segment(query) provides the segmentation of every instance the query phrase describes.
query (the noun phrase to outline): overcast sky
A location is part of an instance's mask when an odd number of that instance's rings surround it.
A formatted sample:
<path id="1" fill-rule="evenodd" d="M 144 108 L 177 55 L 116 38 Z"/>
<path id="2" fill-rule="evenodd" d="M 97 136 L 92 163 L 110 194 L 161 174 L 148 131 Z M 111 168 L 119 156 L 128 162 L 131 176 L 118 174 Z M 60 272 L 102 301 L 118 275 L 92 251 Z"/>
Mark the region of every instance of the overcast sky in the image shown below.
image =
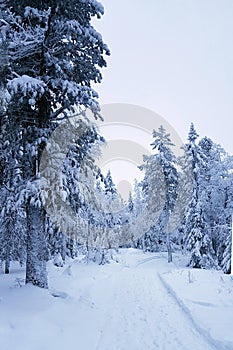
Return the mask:
<path id="1" fill-rule="evenodd" d="M 233 154 L 233 22 L 233 0 L 102 0 L 105 10 L 105 16 L 94 25 L 100 31 L 111 50 L 111 57 L 107 58 L 108 68 L 103 71 L 103 83 L 96 88 L 100 95 L 100 103 L 106 103 L 119 102 L 136 104 L 149 108 L 163 116 L 177 131 L 184 140 L 186 138 L 190 123 L 193 120 L 200 135 L 211 137 L 215 142 L 220 143 L 229 152 Z"/>

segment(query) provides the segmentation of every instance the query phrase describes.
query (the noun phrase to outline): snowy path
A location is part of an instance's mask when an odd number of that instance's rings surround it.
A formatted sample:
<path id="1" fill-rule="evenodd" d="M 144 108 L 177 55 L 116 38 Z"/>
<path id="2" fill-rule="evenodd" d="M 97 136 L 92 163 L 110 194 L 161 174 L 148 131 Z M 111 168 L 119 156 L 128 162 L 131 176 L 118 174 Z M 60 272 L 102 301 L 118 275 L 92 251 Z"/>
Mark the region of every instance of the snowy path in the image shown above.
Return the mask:
<path id="1" fill-rule="evenodd" d="M 149 265 L 152 259 L 138 261 L 135 266 L 131 266 L 113 274 L 107 279 L 103 295 L 96 301 L 97 305 L 101 305 L 105 311 L 103 315 L 103 320 L 99 328 L 99 338 L 95 348 L 97 350 L 113 350 L 117 349 L 122 350 L 130 349 L 135 350 L 147 349 L 174 350 L 192 349 L 205 350 L 214 349 L 204 340 L 202 335 L 195 331 L 193 325 L 173 299 L 167 292 L 161 282 L 155 269 L 155 264 Z M 162 267 L 157 265 L 158 270 Z M 95 295 L 99 295 L 96 290 Z M 94 287 L 98 289 L 99 285 Z"/>
<path id="2" fill-rule="evenodd" d="M 163 285 L 160 279 L 159 274 L 174 268 L 173 264 L 168 266 L 163 255 L 144 254 L 135 250 L 123 250 L 120 255 L 121 262 L 100 266 L 93 264 L 87 265 L 76 262 L 71 262 L 72 266 L 59 269 L 50 264 L 50 293 L 31 286 L 9 288 L 9 284 L 13 283 L 15 275 L 3 276 L 7 283 L 3 286 L 6 292 L 1 292 L 2 300 L 0 304 L 0 326 L 1 350 L 49 350 L 53 349 L 62 350 L 71 348 L 79 350 L 208 350 L 215 349 L 208 341 L 201 332 L 196 331 L 192 322 Z"/>

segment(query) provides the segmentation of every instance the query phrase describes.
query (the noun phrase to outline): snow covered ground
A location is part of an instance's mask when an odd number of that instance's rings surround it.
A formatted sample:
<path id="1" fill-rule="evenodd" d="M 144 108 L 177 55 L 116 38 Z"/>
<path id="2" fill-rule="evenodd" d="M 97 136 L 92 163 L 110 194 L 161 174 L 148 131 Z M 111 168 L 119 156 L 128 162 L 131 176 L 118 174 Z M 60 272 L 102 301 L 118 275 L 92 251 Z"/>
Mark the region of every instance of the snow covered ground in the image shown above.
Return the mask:
<path id="1" fill-rule="evenodd" d="M 24 271 L 15 264 L 10 275 L 0 274 L 0 350 L 62 350 L 71 348 L 81 350 L 145 350 L 149 349 L 174 350 L 188 350 L 233 349 L 233 278 L 216 271 L 193 270 L 185 267 L 185 258 L 180 255 L 174 255 L 174 263 L 168 265 L 166 261 L 166 254 L 161 253 L 155 254 L 150 253 L 144 254 L 140 251 L 132 249 L 121 250 L 116 258 L 120 261 L 102 266 L 81 263 L 77 260 L 69 260 L 63 268 L 54 267 L 51 261 L 48 265 L 50 291 L 43 290 L 29 285 L 23 286 Z"/>

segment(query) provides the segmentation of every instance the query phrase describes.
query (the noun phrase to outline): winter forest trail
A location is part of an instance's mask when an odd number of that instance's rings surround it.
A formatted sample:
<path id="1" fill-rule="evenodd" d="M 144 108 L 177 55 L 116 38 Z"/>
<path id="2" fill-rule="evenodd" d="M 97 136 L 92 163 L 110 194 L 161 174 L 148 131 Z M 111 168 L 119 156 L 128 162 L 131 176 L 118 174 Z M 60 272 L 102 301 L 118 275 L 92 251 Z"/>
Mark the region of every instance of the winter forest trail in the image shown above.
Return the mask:
<path id="1" fill-rule="evenodd" d="M 195 330 L 192 324 L 183 311 L 169 294 L 162 284 L 158 275 L 160 271 L 164 269 L 164 263 L 159 260 L 155 263 L 155 258 L 139 259 L 136 263 L 131 265 L 126 259 L 126 264 L 124 268 L 118 272 L 114 272 L 109 278 L 104 289 L 104 300 L 101 298 L 95 301 L 98 305 L 102 304 L 105 311 L 102 324 L 100 321 L 99 332 L 99 338 L 94 350 L 116 349 L 123 350 L 139 350 L 144 349 L 152 350 L 156 349 L 165 350 L 185 350 L 191 349 L 206 350 L 215 349 L 204 339 L 202 335 Z M 96 286 L 97 289 L 101 286 Z"/>
<path id="2" fill-rule="evenodd" d="M 48 350 L 53 348 L 56 342 L 56 350 L 63 350 L 69 348 L 80 350 L 212 350 L 217 348 L 210 344 L 202 332 L 198 332 L 190 319 L 164 286 L 160 277 L 163 273 L 175 268 L 173 263 L 168 265 L 164 254 L 144 254 L 140 251 L 129 249 L 122 250 L 118 256 L 119 263 L 114 262 L 101 266 L 91 263 L 87 265 L 74 260 L 63 268 L 57 268 L 53 266 L 52 261 L 49 265 L 50 287 L 49 292 L 30 286 L 12 288 L 0 304 L 0 336 L 3 343 L 8 345 L 0 350 Z"/>

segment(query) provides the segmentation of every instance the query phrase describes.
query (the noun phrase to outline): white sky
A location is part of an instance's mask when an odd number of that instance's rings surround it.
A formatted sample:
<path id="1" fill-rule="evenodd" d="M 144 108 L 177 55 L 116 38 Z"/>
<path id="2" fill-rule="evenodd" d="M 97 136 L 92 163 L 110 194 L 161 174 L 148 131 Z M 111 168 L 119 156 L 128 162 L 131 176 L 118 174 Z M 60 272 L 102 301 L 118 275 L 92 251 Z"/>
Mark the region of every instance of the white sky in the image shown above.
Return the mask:
<path id="1" fill-rule="evenodd" d="M 111 103 L 115 102 L 137 104 L 153 110 L 165 118 L 177 131 L 185 141 L 191 120 L 193 121 L 200 136 L 210 136 L 215 142 L 220 143 L 228 152 L 233 153 L 233 12 L 233 0 L 108 0 L 101 0 L 106 9 L 104 17 L 94 25 L 101 34 L 111 50 L 111 56 L 107 57 L 108 68 L 103 71 L 103 83 L 95 89 L 100 93 L 100 103 Z"/>

